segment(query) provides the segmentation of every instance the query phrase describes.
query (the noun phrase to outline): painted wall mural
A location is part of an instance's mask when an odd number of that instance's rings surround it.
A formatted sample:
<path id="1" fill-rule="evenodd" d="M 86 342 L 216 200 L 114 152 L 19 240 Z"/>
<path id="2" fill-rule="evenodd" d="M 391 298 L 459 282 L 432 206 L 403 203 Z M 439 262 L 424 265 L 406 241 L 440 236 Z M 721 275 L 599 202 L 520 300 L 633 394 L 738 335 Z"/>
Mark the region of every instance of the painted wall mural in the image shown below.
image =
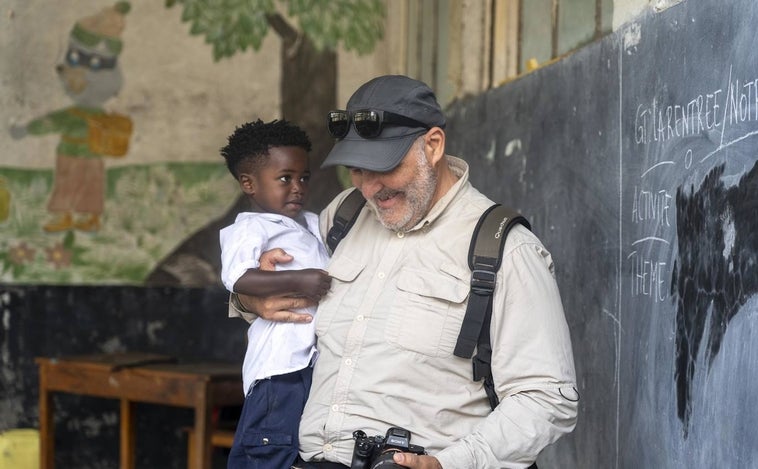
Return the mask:
<path id="1" fill-rule="evenodd" d="M 270 120 L 281 117 L 281 41 L 276 34 L 266 35 L 259 50 L 250 50 L 214 62 L 212 49 L 201 36 L 191 34 L 180 8 L 167 8 L 164 1 L 134 0 L 4 0 L 0 13 L 0 284 L 110 284 L 200 286 L 217 283 L 218 241 L 213 235 L 239 207 L 237 184 L 227 171 L 218 152 L 236 126 L 255 119 Z M 386 71 L 388 51 L 378 48 L 378 53 L 367 57 L 340 50 L 339 99 L 344 102 L 357 84 Z"/>
<path id="2" fill-rule="evenodd" d="M 60 134 L 60 140 L 57 146 L 53 185 L 46 209 L 55 217 L 42 226 L 45 232 L 61 232 L 73 230 L 92 232 L 99 230 L 104 207 L 105 171 L 103 157 L 122 157 L 127 153 L 133 125 L 130 117 L 116 113 L 107 113 L 103 108 L 104 104 L 118 93 L 124 81 L 117 57 L 124 46 L 120 37 L 125 25 L 124 18 L 130 8 L 130 3 L 123 1 L 76 22 L 71 31 L 64 62 L 55 67 L 66 95 L 71 98 L 73 105 L 50 112 L 24 125 L 13 125 L 10 130 L 13 138 L 22 138 L 28 135 Z"/>
<path id="3" fill-rule="evenodd" d="M 183 30 L 186 26 L 160 2 L 62 1 L 52 8 L 34 0 L 11 2 L 0 39 L 11 48 L 22 42 L 29 53 L 3 47 L 0 63 L 5 63 L 0 101 L 5 131 L 0 132 L 0 215 L 0 282 L 11 284 L 182 284 L 195 286 L 218 283 L 213 262 L 193 270 L 206 273 L 192 278 L 165 275 L 161 261 L 198 230 L 232 210 L 239 191 L 217 151 L 236 124 L 253 118 L 276 119 L 279 105 L 270 89 L 277 88 L 276 66 L 268 73 L 257 73 L 261 80 L 250 86 L 250 71 L 258 57 L 214 63 L 207 48 Z M 204 257 L 212 260 L 218 247 L 215 238 L 193 248 L 209 251 Z M 276 46 L 260 52 L 258 59 L 277 64 Z M 225 78 L 214 86 L 209 84 L 220 72 Z M 205 262 L 197 255 L 191 262 Z"/>

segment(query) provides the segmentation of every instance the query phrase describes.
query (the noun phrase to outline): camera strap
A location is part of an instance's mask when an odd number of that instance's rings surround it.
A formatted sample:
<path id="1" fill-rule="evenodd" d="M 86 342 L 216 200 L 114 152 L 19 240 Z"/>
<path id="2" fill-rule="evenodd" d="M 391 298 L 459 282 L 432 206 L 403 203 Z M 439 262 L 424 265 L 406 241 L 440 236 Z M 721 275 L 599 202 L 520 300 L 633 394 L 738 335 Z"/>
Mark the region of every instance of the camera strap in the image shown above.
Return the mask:
<path id="1" fill-rule="evenodd" d="M 492 410 L 498 405 L 499 399 L 495 391 L 491 370 L 491 362 L 492 350 L 490 340 L 490 323 L 492 312 L 492 299 L 506 238 L 511 228 L 517 224 L 521 224 L 531 230 L 529 222 L 517 212 L 498 203 L 487 209 L 481 216 L 474 230 L 469 248 L 468 261 L 472 273 L 469 298 L 467 308 L 454 352 L 455 357 L 472 358 L 473 381 L 482 381 Z M 349 231 L 365 204 L 365 200 L 359 190 L 354 189 L 336 209 L 332 227 L 327 234 L 327 245 L 333 253 L 341 240 Z M 472 357 L 475 348 L 477 353 Z"/>

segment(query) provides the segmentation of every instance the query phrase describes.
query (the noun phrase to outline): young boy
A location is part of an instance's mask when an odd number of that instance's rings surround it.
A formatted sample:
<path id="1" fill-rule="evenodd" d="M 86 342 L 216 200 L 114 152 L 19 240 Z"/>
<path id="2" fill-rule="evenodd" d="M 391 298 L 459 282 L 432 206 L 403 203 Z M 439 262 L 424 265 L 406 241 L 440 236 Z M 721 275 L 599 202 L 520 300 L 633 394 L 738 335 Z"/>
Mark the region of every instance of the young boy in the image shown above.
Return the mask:
<path id="1" fill-rule="evenodd" d="M 219 231 L 222 254 L 222 281 L 228 290 L 247 295 L 262 296 L 284 294 L 306 296 L 318 300 L 329 290 L 331 279 L 323 269 L 328 261 L 328 254 L 320 238 L 317 214 L 302 210 L 307 197 L 310 174 L 308 156 L 311 144 L 306 134 L 298 127 L 284 120 L 277 120 L 267 123 L 258 120 L 238 127 L 221 150 L 230 171 L 251 202 L 251 212 L 240 213 L 233 224 Z M 301 415 L 311 384 L 312 363 L 316 356 L 314 324 L 272 322 L 258 317 L 249 327 L 247 349 L 243 365 L 243 388 L 246 396 L 228 460 L 228 468 L 282 469 L 290 467 L 298 453 L 298 428 Z M 295 259 L 291 263 L 276 267 L 290 270 L 265 271 L 258 268 L 261 253 L 272 248 L 282 248 Z M 312 316 L 315 312 L 315 307 L 307 310 Z"/>

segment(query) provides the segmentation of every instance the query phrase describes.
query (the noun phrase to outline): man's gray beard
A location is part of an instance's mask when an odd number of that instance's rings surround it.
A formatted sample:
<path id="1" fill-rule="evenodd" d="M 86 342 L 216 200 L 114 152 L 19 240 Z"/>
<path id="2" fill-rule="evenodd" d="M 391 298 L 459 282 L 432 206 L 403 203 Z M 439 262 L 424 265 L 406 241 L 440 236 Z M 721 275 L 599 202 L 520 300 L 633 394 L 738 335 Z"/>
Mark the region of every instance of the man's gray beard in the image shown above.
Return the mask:
<path id="1" fill-rule="evenodd" d="M 422 148 L 424 147 L 414 146 L 416 153 L 416 168 L 418 172 L 417 177 L 406 186 L 403 191 L 409 206 L 407 212 L 401 219 L 394 223 L 389 223 L 382 215 L 382 211 L 372 199 L 367 201 L 374 210 L 383 226 L 388 229 L 395 232 L 407 231 L 417 224 L 428 212 L 430 208 L 430 204 L 436 189 L 437 181 L 437 176 L 432 167 L 428 162 Z M 376 194 L 381 195 L 382 191 Z"/>

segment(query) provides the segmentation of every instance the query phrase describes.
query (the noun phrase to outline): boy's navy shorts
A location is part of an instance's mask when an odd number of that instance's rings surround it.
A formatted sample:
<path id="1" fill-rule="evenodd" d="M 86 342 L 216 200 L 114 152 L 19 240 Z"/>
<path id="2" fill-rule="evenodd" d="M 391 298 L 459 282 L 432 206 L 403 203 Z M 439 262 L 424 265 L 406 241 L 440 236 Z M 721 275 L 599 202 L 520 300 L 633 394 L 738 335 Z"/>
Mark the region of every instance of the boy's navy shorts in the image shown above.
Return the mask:
<path id="1" fill-rule="evenodd" d="M 298 435 L 299 423 L 312 381 L 312 368 L 308 367 L 302 370 L 258 381 L 252 386 L 245 399 L 227 464 L 227 469 L 276 469 L 289 468 L 298 456 Z"/>

